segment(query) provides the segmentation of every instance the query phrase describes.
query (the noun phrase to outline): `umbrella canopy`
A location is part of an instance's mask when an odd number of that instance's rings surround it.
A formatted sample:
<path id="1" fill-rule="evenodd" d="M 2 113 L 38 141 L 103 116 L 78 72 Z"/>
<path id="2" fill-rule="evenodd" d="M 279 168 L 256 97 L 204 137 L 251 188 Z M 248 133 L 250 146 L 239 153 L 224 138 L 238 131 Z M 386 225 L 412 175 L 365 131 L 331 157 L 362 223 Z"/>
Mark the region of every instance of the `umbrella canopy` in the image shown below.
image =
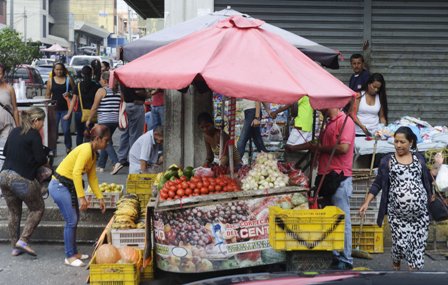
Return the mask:
<path id="1" fill-rule="evenodd" d="M 194 33 L 166 46 L 153 51 L 115 70 L 114 76 L 126 86 L 134 88 L 145 88 L 182 89 L 189 86 L 194 80 L 204 80 L 210 89 L 216 92 L 227 96 L 252 100 L 283 104 L 291 103 L 306 95 L 310 97 L 311 105 L 316 109 L 335 107 L 343 107 L 354 96 L 354 92 L 308 57 L 279 36 L 259 27 L 265 22 L 255 19 L 249 19 L 239 16 L 233 16 L 220 22 L 213 27 Z"/>
<path id="2" fill-rule="evenodd" d="M 177 40 L 194 32 L 199 31 L 212 26 L 218 22 L 235 15 L 244 15 L 239 12 L 229 8 L 202 16 L 200 16 L 171 27 L 162 30 L 141 38 L 128 44 L 123 47 L 123 56 L 125 61 L 131 61 L 153 50 Z M 280 36 L 314 60 L 327 67 L 335 69 L 339 68 L 338 56 L 339 52 L 331 49 L 287 31 L 272 25 L 265 23 L 260 28 L 274 33 Z M 243 16 L 250 18 L 247 14 Z"/>
<path id="3" fill-rule="evenodd" d="M 63 52 L 67 51 L 67 49 L 63 47 L 58 44 L 54 44 L 50 47 L 45 49 L 41 49 L 41 51 L 48 52 Z"/>

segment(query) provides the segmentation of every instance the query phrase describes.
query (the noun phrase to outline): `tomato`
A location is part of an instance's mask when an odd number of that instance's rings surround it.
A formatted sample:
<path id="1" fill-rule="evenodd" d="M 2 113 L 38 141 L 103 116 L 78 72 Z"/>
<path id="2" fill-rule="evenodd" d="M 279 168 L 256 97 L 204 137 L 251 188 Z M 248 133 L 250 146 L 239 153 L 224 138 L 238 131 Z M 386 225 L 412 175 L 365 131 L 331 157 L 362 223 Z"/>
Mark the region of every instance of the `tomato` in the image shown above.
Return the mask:
<path id="1" fill-rule="evenodd" d="M 187 177 L 185 176 L 181 176 L 180 179 L 182 181 L 187 181 Z"/>
<path id="2" fill-rule="evenodd" d="M 195 176 L 191 178 L 190 181 L 194 183 L 195 183 L 199 182 L 199 178 Z"/>
<path id="3" fill-rule="evenodd" d="M 178 189 L 176 193 L 177 195 L 181 197 L 185 195 L 185 191 L 182 189 Z"/>
<path id="4" fill-rule="evenodd" d="M 170 186 L 169 189 L 171 191 L 176 191 L 177 190 L 176 186 L 172 185 L 174 186 Z"/>
<path id="5" fill-rule="evenodd" d="M 202 188 L 203 187 L 203 183 L 201 182 L 199 182 L 196 184 L 197 188 Z"/>
<path id="6" fill-rule="evenodd" d="M 196 188 L 193 190 L 193 194 L 194 192 L 193 196 L 195 194 L 200 194 L 200 189 Z"/>
<path id="7" fill-rule="evenodd" d="M 168 198 L 168 194 L 166 192 L 162 192 L 160 193 L 160 197 L 162 200 L 166 200 Z"/>
<path id="8" fill-rule="evenodd" d="M 196 188 L 196 183 L 194 182 L 190 182 L 192 181 L 188 182 L 189 188 L 193 189 Z"/>
<path id="9" fill-rule="evenodd" d="M 224 186 L 223 189 L 224 192 L 228 192 L 228 186 Z"/>
<path id="10" fill-rule="evenodd" d="M 181 185 L 182 187 L 184 189 L 188 188 L 188 183 L 184 181 L 184 183 L 183 181 Z"/>
<path id="11" fill-rule="evenodd" d="M 210 184 L 210 182 L 206 180 L 204 182 L 203 180 L 203 185 L 204 187 L 208 187 Z"/>
<path id="12" fill-rule="evenodd" d="M 176 195 L 174 191 L 170 190 L 168 193 L 168 195 L 171 199 L 172 198 Z"/>
<path id="13" fill-rule="evenodd" d="M 209 192 L 208 188 L 204 187 L 203 186 L 200 190 L 200 194 L 203 195 L 209 194 Z"/>
<path id="14" fill-rule="evenodd" d="M 193 192 L 193 190 L 189 188 L 188 188 L 186 189 L 185 190 L 185 195 L 190 196 Z"/>
<path id="15" fill-rule="evenodd" d="M 178 195 L 175 195 L 174 198 L 175 199 L 179 199 L 182 198 Z"/>
<path id="16" fill-rule="evenodd" d="M 215 191 L 218 192 L 219 192 L 223 189 L 222 188 L 220 185 L 216 185 L 215 187 Z"/>
<path id="17" fill-rule="evenodd" d="M 208 188 L 209 192 L 214 192 L 215 190 L 215 186 L 213 185 L 209 185 Z"/>

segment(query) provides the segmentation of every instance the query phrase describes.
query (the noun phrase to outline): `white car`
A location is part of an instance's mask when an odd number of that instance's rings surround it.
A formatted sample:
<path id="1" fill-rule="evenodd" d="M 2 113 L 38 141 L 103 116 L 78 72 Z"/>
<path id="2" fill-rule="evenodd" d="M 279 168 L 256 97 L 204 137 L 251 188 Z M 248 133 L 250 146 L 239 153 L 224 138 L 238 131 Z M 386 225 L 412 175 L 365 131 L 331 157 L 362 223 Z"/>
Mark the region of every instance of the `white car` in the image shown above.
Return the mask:
<path id="1" fill-rule="evenodd" d="M 73 67 L 75 70 L 77 74 L 79 74 L 83 66 L 88 65 L 90 66 L 92 61 L 97 58 L 100 62 L 105 61 L 109 62 L 110 66 L 113 66 L 113 60 L 107 57 L 96 56 L 80 55 L 76 55 L 71 58 L 69 66 Z"/>
<path id="2" fill-rule="evenodd" d="M 42 66 L 49 66 L 49 65 L 53 66 L 56 61 L 55 59 L 51 58 L 40 58 L 42 59 L 37 59 L 33 60 L 31 66 L 35 67 Z"/>

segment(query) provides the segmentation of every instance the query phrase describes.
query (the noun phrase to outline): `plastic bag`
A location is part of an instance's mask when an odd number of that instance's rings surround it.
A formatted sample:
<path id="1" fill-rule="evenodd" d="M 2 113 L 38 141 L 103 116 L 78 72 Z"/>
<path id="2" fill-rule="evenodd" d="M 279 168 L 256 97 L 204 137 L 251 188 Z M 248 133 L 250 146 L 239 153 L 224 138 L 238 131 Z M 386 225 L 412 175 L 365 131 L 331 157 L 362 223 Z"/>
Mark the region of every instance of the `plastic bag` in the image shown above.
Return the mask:
<path id="1" fill-rule="evenodd" d="M 213 177 L 214 175 L 214 173 L 212 169 L 211 168 L 199 167 L 194 170 L 194 176 L 209 177 Z"/>
<path id="2" fill-rule="evenodd" d="M 282 133 L 280 128 L 275 122 L 270 129 L 269 132 L 269 140 L 272 141 L 282 141 L 283 139 Z"/>
<path id="3" fill-rule="evenodd" d="M 448 191 L 448 165 L 444 164 L 442 164 L 437 174 L 436 181 L 436 183 L 440 191 Z"/>

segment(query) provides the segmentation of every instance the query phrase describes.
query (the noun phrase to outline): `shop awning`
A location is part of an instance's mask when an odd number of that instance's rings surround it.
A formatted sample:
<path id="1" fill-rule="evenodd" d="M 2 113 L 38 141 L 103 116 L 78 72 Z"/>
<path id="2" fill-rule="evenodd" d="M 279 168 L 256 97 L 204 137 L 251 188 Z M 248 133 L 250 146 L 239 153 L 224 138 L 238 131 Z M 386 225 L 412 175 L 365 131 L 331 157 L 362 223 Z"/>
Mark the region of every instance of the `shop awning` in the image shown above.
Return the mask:
<path id="1" fill-rule="evenodd" d="M 136 13 L 144 19 L 149 18 L 163 18 L 164 16 L 164 0 L 124 0 Z"/>

